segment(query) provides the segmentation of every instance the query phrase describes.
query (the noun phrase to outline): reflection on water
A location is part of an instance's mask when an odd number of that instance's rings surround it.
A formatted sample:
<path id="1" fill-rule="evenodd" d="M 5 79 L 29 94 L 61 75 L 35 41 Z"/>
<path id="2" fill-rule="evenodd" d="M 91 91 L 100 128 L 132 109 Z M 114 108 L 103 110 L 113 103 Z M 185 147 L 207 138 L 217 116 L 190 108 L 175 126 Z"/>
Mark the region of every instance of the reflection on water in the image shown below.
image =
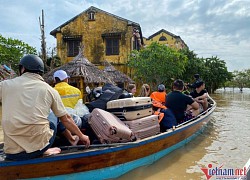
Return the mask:
<path id="1" fill-rule="evenodd" d="M 217 165 L 223 165 L 223 168 L 242 168 L 250 157 L 250 107 L 250 89 L 244 89 L 242 94 L 236 88 L 234 91 L 231 89 L 221 89 L 216 92 L 216 94 L 211 95 L 217 103 L 217 107 L 215 111 L 212 115 L 211 120 L 208 124 L 207 128 L 195 139 L 186 145 L 174 151 L 153 164 L 148 166 L 142 167 L 130 172 L 119 178 L 119 180 L 136 179 L 152 180 L 153 179 L 162 180 L 171 179 L 175 180 L 184 179 L 207 179 L 200 168 L 208 166 L 211 162 L 215 168 Z M 0 125 L 0 143 L 3 139 Z"/>

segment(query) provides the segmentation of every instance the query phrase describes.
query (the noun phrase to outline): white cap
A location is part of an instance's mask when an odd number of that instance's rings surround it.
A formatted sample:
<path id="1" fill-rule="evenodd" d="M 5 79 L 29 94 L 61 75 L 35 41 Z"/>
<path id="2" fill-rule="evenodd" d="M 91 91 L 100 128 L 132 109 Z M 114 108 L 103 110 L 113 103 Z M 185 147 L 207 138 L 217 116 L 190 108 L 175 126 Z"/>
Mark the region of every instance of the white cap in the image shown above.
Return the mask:
<path id="1" fill-rule="evenodd" d="M 53 76 L 55 80 L 56 76 L 58 78 L 62 81 L 65 79 L 71 77 L 69 76 L 68 76 L 66 72 L 63 70 L 57 70 L 56 73 L 55 71 Z"/>

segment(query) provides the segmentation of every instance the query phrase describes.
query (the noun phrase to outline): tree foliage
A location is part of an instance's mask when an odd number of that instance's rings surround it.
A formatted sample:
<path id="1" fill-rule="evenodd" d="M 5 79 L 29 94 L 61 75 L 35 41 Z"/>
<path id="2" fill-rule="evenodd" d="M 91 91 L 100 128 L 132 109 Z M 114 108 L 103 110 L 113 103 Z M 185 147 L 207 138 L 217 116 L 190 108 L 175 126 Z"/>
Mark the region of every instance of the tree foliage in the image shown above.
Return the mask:
<path id="1" fill-rule="evenodd" d="M 131 67 L 136 78 L 135 79 L 137 82 L 148 83 L 156 87 L 157 84 L 163 83 L 169 87 L 170 87 L 174 79 L 180 78 L 181 79 L 188 83 L 193 83 L 194 79 L 194 74 L 200 74 L 200 77 L 205 81 L 206 85 L 208 91 L 213 93 L 217 89 L 224 86 L 226 82 L 232 79 L 232 73 L 228 72 L 225 61 L 221 60 L 217 57 L 205 58 L 198 58 L 196 54 L 188 49 L 184 49 L 179 51 L 178 52 L 163 45 L 159 45 L 158 43 L 152 43 L 151 45 L 139 51 L 134 51 L 129 60 L 128 66 Z"/>
<path id="2" fill-rule="evenodd" d="M 250 88 L 250 69 L 245 69 L 247 70 L 238 71 L 234 71 L 233 74 L 233 78 L 229 83 L 228 81 L 228 86 L 234 87 L 238 87 L 242 92 L 243 88 Z"/>
<path id="3" fill-rule="evenodd" d="M 6 64 L 12 67 L 13 70 L 17 71 L 18 69 L 18 65 L 21 58 L 26 54 L 37 54 L 36 49 L 23 42 L 23 41 L 11 38 L 7 38 L 3 37 L 0 33 L 0 63 L 2 64 Z"/>
<path id="4" fill-rule="evenodd" d="M 206 83 L 207 89 L 211 92 L 213 93 L 215 90 L 221 87 L 224 87 L 225 82 L 226 82 L 232 79 L 232 73 L 228 72 L 225 61 L 223 60 L 221 60 L 217 57 L 213 57 L 213 56 L 210 58 L 206 58 L 205 61 L 205 68 L 203 72 L 203 76 L 202 76 Z"/>
<path id="5" fill-rule="evenodd" d="M 204 59 L 202 58 L 198 58 L 196 54 L 192 51 L 188 50 L 190 49 L 185 48 L 185 49 L 180 50 L 180 52 L 187 56 L 188 60 L 183 73 L 181 77 L 179 78 L 181 79 L 185 82 L 188 83 L 192 83 L 194 80 L 194 74 L 200 74 L 201 77 L 203 77 L 203 72 L 205 68 Z"/>
<path id="6" fill-rule="evenodd" d="M 180 76 L 184 72 L 187 61 L 187 57 L 183 54 L 164 45 L 161 45 L 157 43 L 152 43 L 151 45 L 139 51 L 133 51 L 130 57 L 127 65 L 131 68 L 134 75 L 134 79 L 143 83 L 148 83 L 155 86 L 161 83 L 168 84 L 172 84 L 172 79 Z"/>

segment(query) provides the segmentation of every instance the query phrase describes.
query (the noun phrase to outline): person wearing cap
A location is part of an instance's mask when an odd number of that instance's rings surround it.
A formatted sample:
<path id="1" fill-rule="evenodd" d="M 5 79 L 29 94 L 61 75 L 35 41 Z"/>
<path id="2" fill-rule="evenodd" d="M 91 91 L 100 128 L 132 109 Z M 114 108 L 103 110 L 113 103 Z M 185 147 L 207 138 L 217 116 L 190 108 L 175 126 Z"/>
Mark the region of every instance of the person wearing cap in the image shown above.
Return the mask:
<path id="1" fill-rule="evenodd" d="M 204 81 L 200 79 L 201 80 L 196 81 L 195 85 L 195 89 L 189 94 L 194 98 L 194 100 L 200 104 L 200 112 L 207 110 L 208 106 L 208 102 L 207 97 L 208 99 L 208 93 L 205 88 L 205 83 Z"/>
<path id="2" fill-rule="evenodd" d="M 58 70 L 54 73 L 53 78 L 54 76 L 55 85 L 54 89 L 56 89 L 59 93 L 62 99 L 63 103 L 65 107 L 69 107 L 74 109 L 75 105 L 77 104 L 78 100 L 82 98 L 81 91 L 77 88 L 68 84 L 68 81 L 69 77 L 67 73 L 63 70 Z"/>
<path id="3" fill-rule="evenodd" d="M 25 160 L 35 158 L 44 155 L 56 154 L 60 153 L 61 149 L 56 147 L 52 148 L 51 147 L 54 143 L 57 130 L 58 119 L 56 118 L 57 121 L 50 121 L 49 119 L 50 109 L 59 118 L 61 123 L 73 134 L 76 134 L 88 148 L 90 144 L 89 137 L 84 135 L 75 124 L 73 120 L 67 112 L 57 91 L 44 81 L 42 77 L 44 70 L 44 64 L 40 57 L 33 55 L 26 55 L 20 60 L 19 67 L 19 72 L 20 76 L 18 77 L 0 82 L 0 98 L 2 102 L 2 125 L 4 136 L 4 151 L 7 159 L 14 160 Z"/>

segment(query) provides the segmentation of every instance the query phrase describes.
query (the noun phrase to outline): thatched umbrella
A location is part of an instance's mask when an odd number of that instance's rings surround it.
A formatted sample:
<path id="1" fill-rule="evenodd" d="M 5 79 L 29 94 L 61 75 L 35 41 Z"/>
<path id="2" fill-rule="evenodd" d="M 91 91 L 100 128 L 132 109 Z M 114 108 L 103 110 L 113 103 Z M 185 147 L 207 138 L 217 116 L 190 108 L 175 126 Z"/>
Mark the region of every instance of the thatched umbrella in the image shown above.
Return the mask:
<path id="1" fill-rule="evenodd" d="M 119 83 L 130 83 L 134 82 L 131 78 L 122 72 L 116 69 L 115 68 L 114 66 L 109 63 L 109 62 L 105 60 L 104 63 L 105 66 L 104 71 L 105 72 L 109 75 L 114 82 Z"/>
<path id="2" fill-rule="evenodd" d="M 98 83 L 96 84 L 103 83 L 114 83 L 105 72 L 101 70 L 89 61 L 84 57 L 82 49 L 80 49 L 79 54 L 71 61 L 59 67 L 54 69 L 47 73 L 43 76 L 46 82 L 50 84 L 53 84 L 53 76 L 54 72 L 60 69 L 61 69 L 67 72 L 67 73 L 70 77 L 70 81 L 72 84 L 72 82 L 76 83 L 76 85 L 82 92 L 83 94 L 83 88 L 85 83 L 85 87 L 89 84 Z"/>

